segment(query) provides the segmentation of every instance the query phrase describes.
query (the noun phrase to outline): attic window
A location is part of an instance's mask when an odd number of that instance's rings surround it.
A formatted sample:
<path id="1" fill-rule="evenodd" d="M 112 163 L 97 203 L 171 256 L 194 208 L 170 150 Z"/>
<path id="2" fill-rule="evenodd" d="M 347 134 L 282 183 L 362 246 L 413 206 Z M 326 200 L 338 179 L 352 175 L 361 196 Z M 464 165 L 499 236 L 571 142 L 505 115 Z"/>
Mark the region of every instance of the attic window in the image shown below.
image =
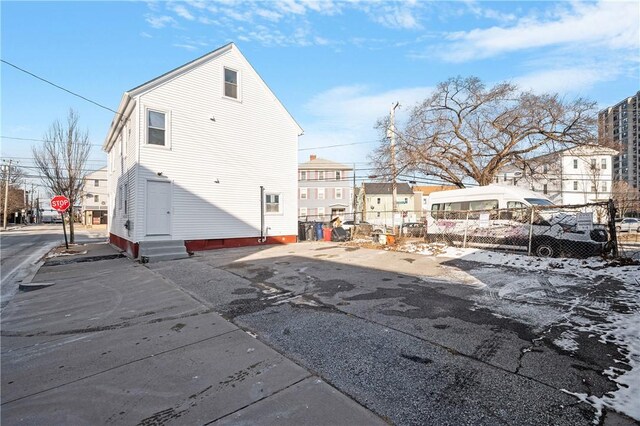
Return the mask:
<path id="1" fill-rule="evenodd" d="M 148 113 L 148 138 L 147 143 L 152 145 L 156 145 L 165 146 L 165 114 L 160 112 L 149 110 Z"/>
<path id="2" fill-rule="evenodd" d="M 238 72 L 234 70 L 224 67 L 224 95 L 229 98 L 238 99 Z"/>

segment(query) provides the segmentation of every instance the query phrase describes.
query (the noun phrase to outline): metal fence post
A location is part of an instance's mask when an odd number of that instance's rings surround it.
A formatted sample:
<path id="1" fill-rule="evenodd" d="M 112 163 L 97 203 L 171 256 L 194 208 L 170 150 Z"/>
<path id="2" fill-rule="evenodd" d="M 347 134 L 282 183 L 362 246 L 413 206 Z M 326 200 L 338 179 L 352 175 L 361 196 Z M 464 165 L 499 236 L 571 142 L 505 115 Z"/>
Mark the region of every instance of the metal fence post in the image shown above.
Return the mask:
<path id="1" fill-rule="evenodd" d="M 468 223 L 469 217 L 469 213 L 467 210 L 466 216 L 465 227 L 464 231 L 463 244 L 463 248 L 466 248 L 467 237 Z"/>
<path id="2" fill-rule="evenodd" d="M 608 214 L 608 224 L 610 236 L 610 240 L 612 243 L 612 256 L 617 258 L 619 255 L 617 235 L 615 224 L 616 208 L 613 199 L 609 199 L 607 206 Z"/>
<path id="3" fill-rule="evenodd" d="M 530 256 L 532 252 L 532 246 L 533 230 L 533 226 L 535 207 L 533 206 L 531 207 L 530 222 L 529 234 L 528 245 L 528 255 Z"/>

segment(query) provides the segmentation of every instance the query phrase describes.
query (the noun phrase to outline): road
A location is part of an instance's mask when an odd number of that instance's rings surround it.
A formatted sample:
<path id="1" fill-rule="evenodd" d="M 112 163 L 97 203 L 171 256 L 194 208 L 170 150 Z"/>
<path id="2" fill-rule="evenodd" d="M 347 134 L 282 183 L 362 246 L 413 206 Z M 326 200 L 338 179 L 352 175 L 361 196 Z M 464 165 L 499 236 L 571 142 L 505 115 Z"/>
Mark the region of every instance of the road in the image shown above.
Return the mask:
<path id="1" fill-rule="evenodd" d="M 597 402 L 619 387 L 603 373 L 617 367 L 622 371 L 632 368 L 623 342 L 592 338 L 616 335 L 614 330 L 602 327 L 636 308 L 637 294 L 629 295 L 619 280 L 597 275 L 592 279 L 561 275 L 562 266 L 534 273 L 505 265 L 485 265 L 460 259 L 444 260 L 412 254 L 317 243 L 274 247 L 235 249 L 198 253 L 190 259 L 148 265 L 258 337 L 392 423 L 402 425 L 437 424 L 442 425 L 547 424 L 580 425 L 603 421 L 607 424 L 634 424 L 629 418 L 621 418 L 612 410 L 598 411 L 598 404 L 579 403 L 578 395 L 590 396 Z"/>
<path id="2" fill-rule="evenodd" d="M 0 233 L 0 309 L 5 307 L 18 290 L 19 283 L 28 276 L 36 271 L 39 260 L 54 247 L 64 243 L 64 238 L 61 224 L 50 224 L 45 225 L 32 225 Z M 80 243 L 103 238 L 103 233 L 92 231 L 88 232 L 82 229 L 76 229 L 76 241 Z"/>

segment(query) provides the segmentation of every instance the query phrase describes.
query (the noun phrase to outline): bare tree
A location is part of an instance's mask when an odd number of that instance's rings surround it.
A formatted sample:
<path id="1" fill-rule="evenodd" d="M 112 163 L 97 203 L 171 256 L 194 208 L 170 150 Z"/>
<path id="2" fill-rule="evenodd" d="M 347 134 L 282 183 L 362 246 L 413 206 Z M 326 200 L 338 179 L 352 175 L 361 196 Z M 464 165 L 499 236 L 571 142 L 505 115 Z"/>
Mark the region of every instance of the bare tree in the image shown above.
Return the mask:
<path id="1" fill-rule="evenodd" d="M 41 148 L 33 147 L 33 155 L 37 166 L 43 177 L 43 182 L 53 194 L 66 196 L 70 200 L 69 217 L 69 234 L 70 242 L 74 243 L 74 215 L 73 208 L 81 194 L 86 174 L 85 167 L 91 148 L 89 137 L 87 131 L 80 131 L 78 122 L 79 118 L 76 112 L 70 109 L 67 118 L 66 125 L 57 120 L 51 125 L 48 131 L 44 136 L 45 142 Z"/>
<path id="2" fill-rule="evenodd" d="M 612 191 L 611 196 L 615 203 L 618 215 L 621 217 L 625 217 L 627 213 L 640 211 L 640 190 L 635 188 L 625 181 L 615 181 L 612 187 Z"/>
<path id="3" fill-rule="evenodd" d="M 24 174 L 22 170 L 14 164 L 10 165 L 6 164 L 0 167 L 0 180 L 1 184 L 0 189 L 0 215 L 4 215 L 5 195 L 5 189 L 7 189 L 7 215 L 15 213 L 25 208 L 25 201 L 24 189 L 19 188 L 24 179 Z M 4 217 L 2 217 L 2 221 L 0 223 L 4 223 Z"/>
<path id="4" fill-rule="evenodd" d="M 531 155 L 539 156 L 559 149 L 596 141 L 597 113 L 594 102 L 582 99 L 567 102 L 555 94 L 538 95 L 530 92 L 520 92 L 516 85 L 504 82 L 488 88 L 476 77 L 455 77 L 439 84 L 432 95 L 414 108 L 405 127 L 397 132 L 396 156 L 399 168 L 436 177 L 463 188 L 469 178 L 481 185 L 489 185 L 501 169 L 508 164 L 518 164 Z M 389 150 L 385 141 L 375 153 L 373 159 L 381 172 L 389 169 Z M 386 132 L 388 123 L 384 120 L 378 122 L 379 129 Z"/>

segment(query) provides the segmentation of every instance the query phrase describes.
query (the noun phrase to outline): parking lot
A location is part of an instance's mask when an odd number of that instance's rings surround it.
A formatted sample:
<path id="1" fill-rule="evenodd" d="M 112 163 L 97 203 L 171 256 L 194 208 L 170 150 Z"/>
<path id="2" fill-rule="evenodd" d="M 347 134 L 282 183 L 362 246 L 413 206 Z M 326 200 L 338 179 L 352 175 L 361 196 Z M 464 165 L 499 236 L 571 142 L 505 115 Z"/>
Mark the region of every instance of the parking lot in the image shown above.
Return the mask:
<path id="1" fill-rule="evenodd" d="M 200 252 L 190 259 L 148 265 L 288 357 L 317 374 L 361 404 L 394 424 L 592 424 L 634 424 L 633 418 L 640 419 L 640 408 L 633 396 L 638 394 L 640 354 L 639 320 L 640 272 L 637 265 L 615 266 L 599 260 L 546 259 L 465 249 L 443 250 L 417 246 L 409 252 L 367 249 L 347 244 L 312 242 L 281 246 L 270 246 Z"/>

